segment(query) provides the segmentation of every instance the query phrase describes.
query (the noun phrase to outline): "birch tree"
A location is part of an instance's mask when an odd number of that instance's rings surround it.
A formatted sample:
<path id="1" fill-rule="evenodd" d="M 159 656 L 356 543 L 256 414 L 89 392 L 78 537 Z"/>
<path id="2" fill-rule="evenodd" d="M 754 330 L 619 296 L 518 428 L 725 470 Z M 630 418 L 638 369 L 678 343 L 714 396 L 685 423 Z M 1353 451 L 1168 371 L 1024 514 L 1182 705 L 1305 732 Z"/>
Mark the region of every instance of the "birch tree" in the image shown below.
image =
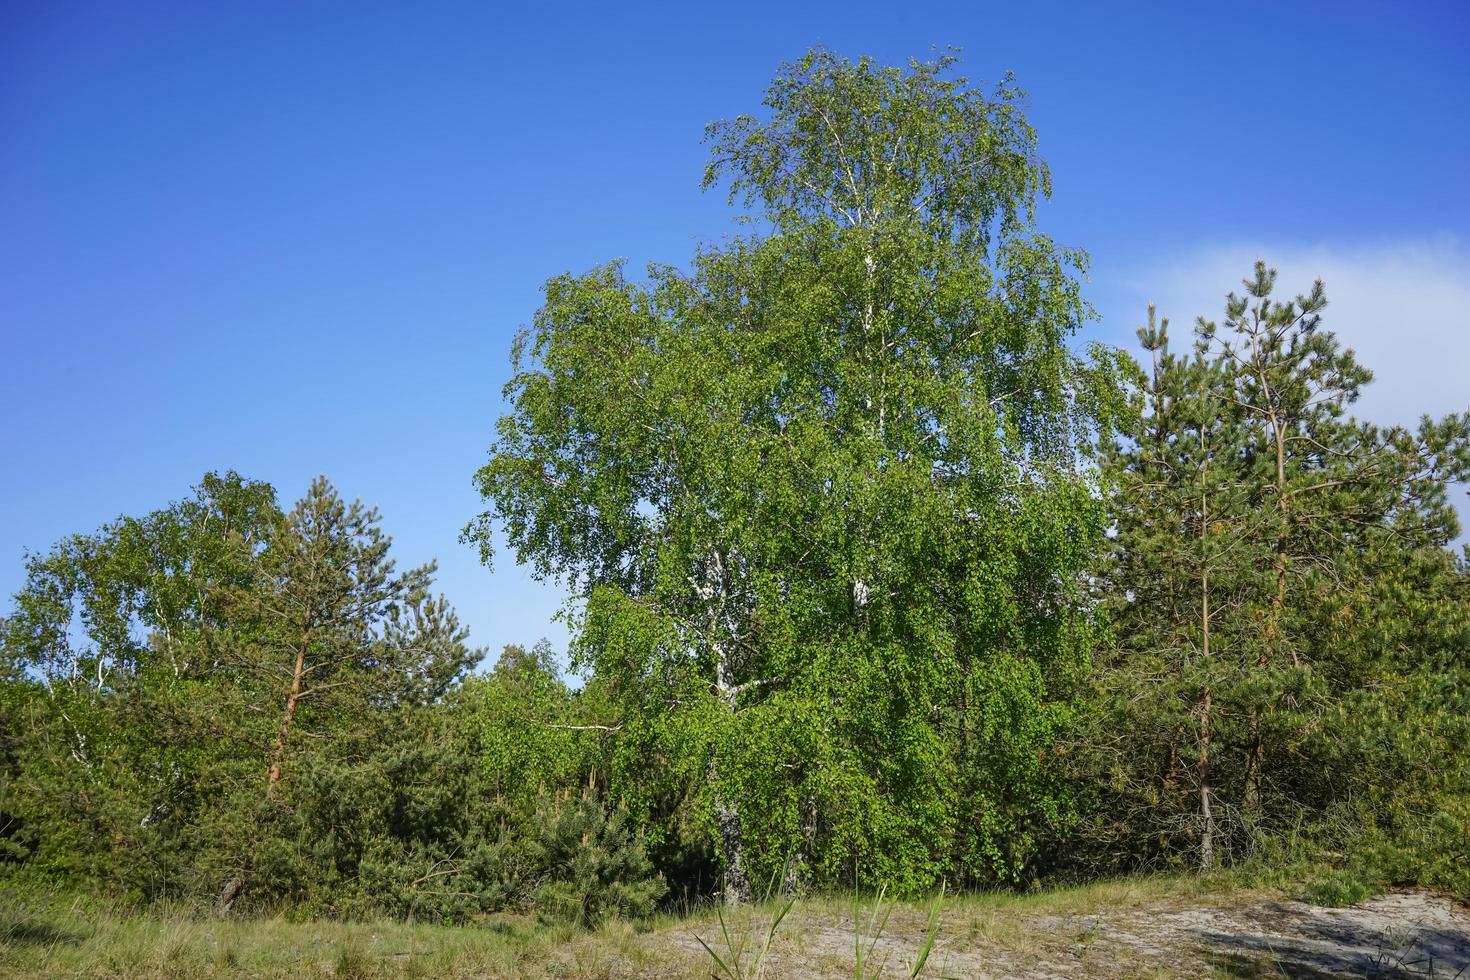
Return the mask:
<path id="1" fill-rule="evenodd" d="M 497 532 L 537 575 L 567 583 L 579 603 L 574 658 L 620 708 L 613 754 L 628 766 L 618 791 L 647 812 L 669 814 L 684 784 L 721 865 L 726 900 L 745 901 L 755 880 L 882 881 L 917 890 L 943 877 L 1006 881 L 1027 865 L 1033 831 L 1065 808 L 1045 758 L 1066 717 L 1093 628 L 1079 597 L 1082 570 L 1106 520 L 1088 457 L 1117 404 L 1111 357 L 1087 358 L 1069 343 L 1090 314 L 1075 279 L 1086 258 L 1034 231 L 1034 207 L 1051 182 L 1011 80 L 985 91 L 953 75 L 953 58 L 892 68 L 815 51 L 781 69 L 765 96 L 766 114 L 712 124 L 706 181 L 752 209 L 759 232 L 701 248 L 687 270 L 656 265 L 638 282 L 618 263 L 549 281 L 543 306 L 517 343 L 498 438 L 476 480 L 489 508 L 466 532 L 489 556 Z"/>

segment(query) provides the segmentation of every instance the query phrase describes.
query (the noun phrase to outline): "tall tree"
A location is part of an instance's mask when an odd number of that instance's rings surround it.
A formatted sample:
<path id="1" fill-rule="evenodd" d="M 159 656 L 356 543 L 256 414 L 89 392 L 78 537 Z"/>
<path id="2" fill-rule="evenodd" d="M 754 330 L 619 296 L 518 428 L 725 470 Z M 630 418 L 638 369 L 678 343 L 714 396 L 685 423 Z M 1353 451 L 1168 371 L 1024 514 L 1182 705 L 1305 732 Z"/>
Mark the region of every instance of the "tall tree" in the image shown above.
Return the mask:
<path id="1" fill-rule="evenodd" d="M 952 57 L 893 69 L 816 50 L 782 69 L 766 94 L 767 116 L 713 124 L 707 181 L 756 206 L 768 232 L 702 249 L 688 272 L 653 266 L 646 283 L 629 282 L 620 264 L 552 279 L 532 327 L 517 342 L 508 413 L 477 483 L 491 508 L 467 530 L 489 558 L 495 528 L 539 575 L 566 581 L 583 603 L 575 654 L 622 709 L 620 742 L 663 755 L 690 782 L 722 859 L 727 900 L 748 898 L 751 883 L 792 869 L 829 881 L 853 874 L 917 889 L 946 874 L 987 881 L 1017 874 L 1027 860 L 1030 827 L 1057 816 L 1062 802 L 1044 761 L 1090 641 L 1090 618 L 1079 602 L 1082 570 L 1106 520 L 1087 457 L 1116 406 L 1111 359 L 1085 360 L 1068 343 L 1089 314 L 1073 274 L 1085 260 L 1032 230 L 1035 200 L 1051 183 L 1009 78 L 988 94 L 951 75 Z M 636 802 L 649 779 L 621 787 Z"/>
<path id="2" fill-rule="evenodd" d="M 1216 864 L 1218 829 L 1226 808 L 1215 766 L 1222 728 L 1226 726 L 1241 679 L 1240 642 L 1246 614 L 1241 568 L 1251 560 L 1249 545 L 1259 518 L 1234 473 L 1246 433 L 1230 395 L 1226 366 L 1199 337 L 1190 357 L 1170 352 L 1167 319 L 1159 323 L 1151 306 L 1147 325 L 1137 333 L 1149 362 L 1136 384 L 1139 414 L 1130 439 L 1112 445 L 1104 461 L 1117 502 L 1114 546 L 1102 580 L 1102 595 L 1120 640 L 1116 659 L 1108 663 L 1105 710 L 1114 729 L 1133 733 L 1113 767 L 1125 791 L 1112 801 L 1108 820 L 1126 816 L 1127 832 L 1135 841 L 1198 840 L 1197 863 L 1204 869 Z M 1140 796 L 1157 802 L 1142 809 L 1134 801 Z M 1150 751 L 1136 753 L 1138 741 L 1148 740 Z"/>
<path id="3" fill-rule="evenodd" d="M 377 510 L 346 502 L 322 476 L 277 526 L 259 558 L 257 575 L 230 595 L 231 628 L 213 637 L 213 650 L 244 679 L 243 690 L 274 733 L 261 740 L 268 745 L 262 764 L 264 798 L 272 801 L 292 759 L 311 741 L 372 738 L 370 718 L 401 704 L 425 704 L 439 698 L 480 656 L 466 645 L 467 634 L 446 602 L 428 595 L 434 569 L 432 563 L 397 574 Z M 222 890 L 221 905 L 227 908 L 248 882 L 253 849 L 242 848 L 239 865 Z"/>
<path id="4" fill-rule="evenodd" d="M 1229 396 L 1250 432 L 1239 477 L 1265 520 L 1260 528 L 1257 570 L 1264 578 L 1256 597 L 1262 617 L 1256 664 L 1261 679 L 1250 711 L 1243 804 L 1248 811 L 1259 810 L 1268 747 L 1264 716 L 1310 706 L 1313 680 L 1325 672 L 1330 676 L 1345 656 L 1311 627 L 1315 607 L 1334 591 L 1350 594 L 1367 586 L 1383 569 L 1373 558 L 1396 556 L 1417 547 L 1446 545 L 1454 536 L 1455 517 L 1447 502 L 1447 486 L 1466 473 L 1467 418 L 1453 415 L 1437 423 L 1426 418 L 1417 433 L 1395 427 L 1385 429 L 1350 417 L 1346 412 L 1373 375 L 1320 324 L 1327 300 L 1321 279 L 1305 294 L 1283 302 L 1272 299 L 1277 273 L 1258 260 L 1243 294 L 1228 296 L 1222 332 L 1209 323 L 1200 324 L 1201 336 L 1214 341 L 1231 374 Z"/>
<path id="5" fill-rule="evenodd" d="M 1458 414 L 1414 429 L 1384 428 L 1350 417 L 1347 410 L 1372 375 L 1320 323 L 1327 296 L 1319 280 L 1309 293 L 1284 302 L 1272 299 L 1276 276 L 1263 262 L 1244 280 L 1245 295 L 1230 294 L 1223 329 L 1201 318 L 1195 329 L 1196 354 L 1191 360 L 1169 356 L 1160 332 L 1144 331 L 1145 349 L 1155 355 L 1153 377 L 1139 388 L 1146 406 L 1130 436 L 1105 465 L 1121 491 L 1115 556 L 1104 575 L 1119 632 L 1118 668 L 1108 683 L 1129 689 L 1130 697 L 1113 702 L 1136 719 L 1171 719 L 1171 707 L 1195 699 L 1196 726 L 1181 721 L 1129 729 L 1123 763 L 1143 788 L 1153 818 L 1135 821 L 1135 830 L 1171 821 L 1181 732 L 1197 726 L 1201 745 L 1193 777 L 1199 783 L 1199 862 L 1211 861 L 1212 825 L 1223 808 L 1241 817 L 1236 830 L 1252 829 L 1258 834 L 1322 805 L 1331 797 L 1308 750 L 1350 697 L 1412 666 L 1372 637 L 1416 618 L 1409 597 L 1392 585 L 1407 578 L 1434 582 L 1432 593 L 1453 589 L 1445 549 L 1459 532 L 1447 488 L 1464 477 L 1470 462 L 1470 421 Z M 1144 760 L 1168 756 L 1168 767 L 1150 769 Z M 1230 802 L 1220 807 L 1222 785 L 1230 785 Z"/>

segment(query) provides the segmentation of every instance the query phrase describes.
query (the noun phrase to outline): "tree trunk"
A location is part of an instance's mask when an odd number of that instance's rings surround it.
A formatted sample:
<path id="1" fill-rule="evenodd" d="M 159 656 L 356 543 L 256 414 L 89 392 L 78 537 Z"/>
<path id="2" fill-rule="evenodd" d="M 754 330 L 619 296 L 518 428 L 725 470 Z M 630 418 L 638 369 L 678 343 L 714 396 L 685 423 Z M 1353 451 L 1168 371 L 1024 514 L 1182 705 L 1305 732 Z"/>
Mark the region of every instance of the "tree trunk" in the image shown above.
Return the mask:
<path id="1" fill-rule="evenodd" d="M 217 913 L 222 916 L 227 915 L 230 911 L 235 901 L 244 889 L 244 882 L 242 878 L 235 876 L 228 880 L 222 888 L 217 900 Z"/>
<path id="2" fill-rule="evenodd" d="M 1214 844 L 1215 827 L 1212 809 L 1212 795 L 1211 770 L 1209 754 L 1212 736 L 1211 691 L 1207 685 L 1204 692 L 1200 712 L 1201 721 L 1200 746 L 1198 765 L 1200 806 L 1202 823 L 1200 849 L 1200 870 L 1210 870 L 1215 864 Z"/>
<path id="3" fill-rule="evenodd" d="M 1211 686 L 1206 682 L 1200 707 L 1200 733 L 1198 771 L 1201 823 L 1200 865 L 1202 870 L 1210 870 L 1214 864 L 1214 841 L 1215 831 L 1211 798 L 1212 790 L 1209 752 L 1212 737 Z M 1200 625 L 1201 629 L 1201 656 L 1206 671 L 1210 670 L 1211 644 L 1211 621 L 1208 534 L 1209 528 L 1207 482 L 1208 453 L 1202 457 L 1201 470 L 1200 574 L 1201 590 Z M 1203 450 L 1204 437 L 1201 429 L 1201 441 Z"/>
<path id="4" fill-rule="evenodd" d="M 1283 425 L 1273 412 L 1269 417 L 1274 453 L 1278 520 L 1279 524 L 1273 558 L 1274 590 L 1270 600 L 1264 643 L 1257 660 L 1257 669 L 1264 671 L 1279 654 L 1281 624 L 1286 598 L 1288 551 L 1288 502 L 1285 490 L 1285 450 Z M 1262 800 L 1261 783 L 1265 752 L 1261 728 L 1261 708 L 1253 705 L 1248 714 L 1247 724 L 1248 734 L 1243 809 L 1248 812 L 1258 812 Z M 1298 661 L 1294 650 L 1291 656 L 1294 664 Z"/>
<path id="5" fill-rule="evenodd" d="M 1268 648 L 1272 654 L 1276 653 L 1280 640 L 1280 623 L 1283 616 L 1286 597 L 1290 542 L 1289 537 L 1289 500 L 1285 486 L 1285 447 L 1283 426 L 1273 419 L 1272 426 L 1275 454 L 1277 506 L 1279 523 L 1273 566 L 1275 581 L 1275 591 L 1272 597 L 1267 631 Z M 1292 649 L 1291 656 L 1294 667 L 1299 662 L 1296 653 Z"/>
<path id="6" fill-rule="evenodd" d="M 738 807 L 719 787 L 718 755 L 709 764 L 708 777 L 715 792 L 715 812 L 724 866 L 722 890 L 725 905 L 746 905 L 751 899 L 751 888 L 744 866 L 744 847 L 743 832 Z M 738 694 L 732 681 L 728 650 L 717 642 L 714 646 L 716 675 L 715 681 L 716 691 L 725 704 L 730 717 L 734 716 L 737 704 Z"/>
<path id="7" fill-rule="evenodd" d="M 1259 712 L 1253 708 L 1248 716 L 1249 746 L 1247 751 L 1243 809 L 1249 813 L 1257 813 L 1262 805 L 1261 780 L 1264 758 L 1264 744 L 1261 736 Z"/>
<path id="8" fill-rule="evenodd" d="M 738 808 L 722 794 L 718 794 L 715 803 L 716 821 L 721 840 L 722 857 L 724 862 L 722 896 L 726 905 L 735 906 L 749 903 L 752 897 L 750 883 L 743 864 L 744 846 L 742 829 Z"/>
<path id="9" fill-rule="evenodd" d="M 302 690 L 306 644 L 305 638 L 297 648 L 291 684 L 288 693 L 278 734 L 271 753 L 267 775 L 266 795 L 267 799 L 273 798 L 275 788 L 281 779 L 284 756 L 288 738 Z"/>

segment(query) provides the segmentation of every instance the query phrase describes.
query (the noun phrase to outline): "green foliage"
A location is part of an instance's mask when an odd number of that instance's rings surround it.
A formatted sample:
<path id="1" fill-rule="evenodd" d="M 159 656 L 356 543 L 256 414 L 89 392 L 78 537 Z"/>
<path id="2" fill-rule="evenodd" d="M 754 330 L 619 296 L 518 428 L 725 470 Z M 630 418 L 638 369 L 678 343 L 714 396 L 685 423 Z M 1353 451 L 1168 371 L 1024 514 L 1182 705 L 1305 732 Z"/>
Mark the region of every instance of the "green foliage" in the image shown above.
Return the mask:
<path id="1" fill-rule="evenodd" d="M 1407 883 L 1437 887 L 1463 899 L 1470 896 L 1470 716 L 1470 675 L 1462 660 L 1457 668 L 1425 664 L 1344 699 L 1308 750 L 1319 766 L 1334 778 L 1334 821 L 1313 829 L 1315 839 L 1332 847 L 1335 855 L 1329 877 L 1361 881 L 1374 890 Z"/>
<path id="2" fill-rule="evenodd" d="M 20 668 L 6 683 L 6 703 L 26 737 L 14 739 L 4 793 L 16 874 L 108 891 L 130 899 L 263 904 L 281 900 L 306 901 L 359 877 L 355 862 L 372 850 L 373 834 L 415 841 L 429 831 L 411 819 L 422 798 L 408 799 L 407 763 L 391 754 L 422 712 L 438 702 L 475 658 L 448 605 L 427 595 L 432 567 L 396 575 L 374 512 L 343 502 L 323 479 L 290 514 L 277 509 L 269 486 L 211 473 L 191 498 L 142 518 L 121 518 L 91 535 L 74 536 L 28 562 L 28 578 L 4 627 L 6 661 Z"/>
<path id="3" fill-rule="evenodd" d="M 620 727 L 608 777 L 613 793 L 656 823 L 655 839 L 676 838 L 693 820 L 720 855 L 730 898 L 782 869 L 822 884 L 858 877 L 914 892 L 948 875 L 982 883 L 1014 878 L 1030 859 L 1034 827 L 1055 821 L 1066 804 L 1044 754 L 1066 723 L 1093 632 L 1080 578 L 1107 519 L 1089 459 L 1094 434 L 1109 425 L 1115 407 L 1114 360 L 1079 357 L 1067 343 L 1089 314 L 1073 275 L 1085 260 L 1031 230 L 1034 199 L 1050 182 L 1009 82 L 987 95 L 948 75 L 950 59 L 892 70 L 816 52 L 784 68 L 766 95 L 769 117 L 715 124 L 708 180 L 759 206 L 771 232 L 703 248 L 688 271 L 653 266 L 640 284 L 617 264 L 552 280 L 531 329 L 519 338 L 498 439 L 476 480 L 491 509 L 467 531 L 487 554 L 497 527 L 536 574 L 565 582 L 581 601 L 574 662 L 596 679 Z"/>
<path id="4" fill-rule="evenodd" d="M 475 726 L 480 748 L 480 761 L 490 792 L 522 810 L 532 807 L 540 796 L 582 783 L 596 760 L 596 728 L 582 727 L 584 699 L 566 687 L 548 645 L 544 641 L 528 652 L 518 645 L 506 646 L 492 674 L 472 680 L 463 693 L 466 704 L 473 708 L 468 722 Z"/>
<path id="5" fill-rule="evenodd" d="M 537 909 L 547 914 L 591 926 L 610 916 L 648 917 L 666 888 L 646 856 L 637 828 L 622 807 L 607 809 L 590 789 L 576 798 L 566 793 L 544 803 L 535 816 L 534 856 L 544 879 L 534 892 Z"/>
<path id="6" fill-rule="evenodd" d="M 432 566 L 397 574 L 375 512 L 343 501 L 323 479 L 287 514 L 275 509 L 270 488 L 231 476 L 206 476 L 195 497 L 140 519 L 124 518 L 34 559 L 5 631 L 4 871 L 18 881 L 60 883 L 137 902 L 172 900 L 226 910 L 283 908 L 293 917 L 399 917 L 461 922 L 491 911 L 536 908 L 590 925 L 609 915 L 647 916 L 664 889 L 626 812 L 563 791 L 586 780 L 598 749 L 577 724 L 587 703 L 563 685 L 548 647 L 508 647 L 495 671 L 461 685 L 463 671 L 479 657 L 445 601 L 428 597 Z"/>
<path id="7" fill-rule="evenodd" d="M 1304 890 L 1304 897 L 1313 903 L 1330 907 L 1343 907 L 1355 904 L 1372 895 L 1374 889 L 1355 876 L 1338 872 L 1334 872 L 1315 879 L 1308 883 Z"/>
<path id="8" fill-rule="evenodd" d="M 1244 295 L 1227 298 L 1226 332 L 1201 319 L 1188 359 L 1169 353 L 1166 322 L 1139 331 L 1153 370 L 1137 375 L 1138 424 L 1105 460 L 1119 493 L 1117 532 L 1099 583 L 1119 641 L 1099 680 L 1097 704 L 1079 770 L 1092 804 L 1083 839 L 1125 864 L 1211 863 L 1273 850 L 1288 835 L 1304 835 L 1321 850 L 1350 851 L 1352 867 L 1322 878 L 1322 896 L 1351 897 L 1350 881 L 1431 881 L 1452 887 L 1458 846 L 1445 847 L 1433 827 L 1458 831 L 1454 801 L 1465 798 L 1469 757 L 1461 721 L 1467 698 L 1466 568 L 1446 548 L 1460 531 L 1447 491 L 1470 471 L 1470 423 L 1464 415 L 1423 421 L 1417 430 L 1378 427 L 1345 414 L 1372 375 L 1320 325 L 1326 298 L 1322 283 L 1290 302 L 1273 301 L 1275 273 L 1259 262 Z"/>

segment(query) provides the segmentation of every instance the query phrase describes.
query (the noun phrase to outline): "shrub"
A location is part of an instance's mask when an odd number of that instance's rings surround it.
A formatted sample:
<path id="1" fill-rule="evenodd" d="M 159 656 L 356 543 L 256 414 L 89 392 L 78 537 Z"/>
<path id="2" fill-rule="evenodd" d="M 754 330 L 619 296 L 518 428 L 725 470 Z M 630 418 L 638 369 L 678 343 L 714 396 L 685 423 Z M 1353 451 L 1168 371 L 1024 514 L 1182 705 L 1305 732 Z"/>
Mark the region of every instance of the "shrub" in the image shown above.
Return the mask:
<path id="1" fill-rule="evenodd" d="M 591 926 L 614 914 L 634 918 L 649 916 L 667 888 L 647 856 L 641 837 L 623 808 L 606 808 L 590 788 L 576 797 L 565 794 L 545 802 L 537 812 L 536 856 L 542 866 L 543 880 L 534 895 L 536 907 L 545 915 Z"/>

